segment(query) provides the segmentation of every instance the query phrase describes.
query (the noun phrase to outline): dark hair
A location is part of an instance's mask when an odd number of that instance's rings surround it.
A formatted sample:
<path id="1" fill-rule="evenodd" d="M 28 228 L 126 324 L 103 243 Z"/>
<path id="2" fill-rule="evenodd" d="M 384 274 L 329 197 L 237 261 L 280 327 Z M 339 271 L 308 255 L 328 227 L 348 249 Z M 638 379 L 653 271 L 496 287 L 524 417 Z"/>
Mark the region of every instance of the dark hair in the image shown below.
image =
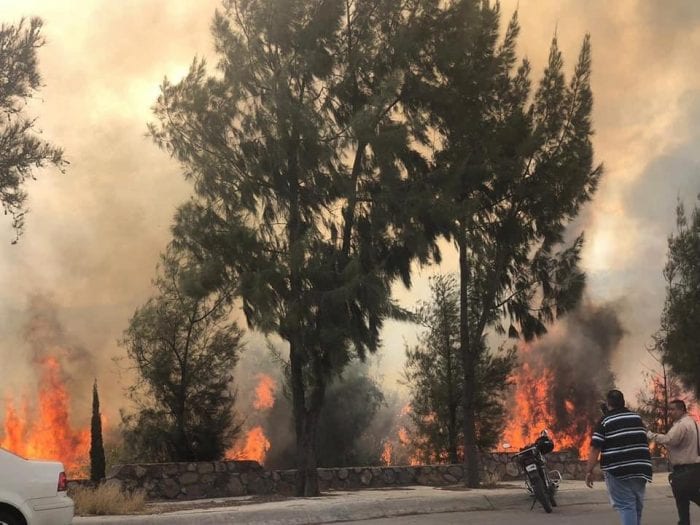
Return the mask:
<path id="1" fill-rule="evenodd" d="M 675 399 L 671 401 L 670 401 L 669 405 L 674 405 L 683 412 L 685 413 L 687 410 L 686 405 L 684 401 L 679 399 Z"/>
<path id="2" fill-rule="evenodd" d="M 618 390 L 614 389 L 608 392 L 606 399 L 609 406 L 613 409 L 624 408 L 625 404 L 624 396 L 622 392 Z"/>

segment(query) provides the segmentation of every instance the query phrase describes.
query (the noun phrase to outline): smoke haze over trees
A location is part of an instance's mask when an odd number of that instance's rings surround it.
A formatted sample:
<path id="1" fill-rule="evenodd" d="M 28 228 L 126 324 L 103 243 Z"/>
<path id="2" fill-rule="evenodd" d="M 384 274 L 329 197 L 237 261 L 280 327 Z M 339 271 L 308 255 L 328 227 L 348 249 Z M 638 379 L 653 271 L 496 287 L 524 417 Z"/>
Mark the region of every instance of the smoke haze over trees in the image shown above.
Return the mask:
<path id="1" fill-rule="evenodd" d="M 169 238 L 168 219 L 175 204 L 185 196 L 185 183 L 175 180 L 176 167 L 141 139 L 143 119 L 153 101 L 155 84 L 164 72 L 177 81 L 191 54 L 207 55 L 201 34 L 206 29 L 213 2 L 189 3 L 173 1 L 168 13 L 144 5 L 138 20 L 107 2 L 88 0 L 83 20 L 75 20 L 47 2 L 43 7 L 50 41 L 41 51 L 42 74 L 48 65 L 44 105 L 54 111 L 38 111 L 42 128 L 48 115 L 47 137 L 58 137 L 73 157 L 78 154 L 71 177 L 39 177 L 21 211 L 31 206 L 31 234 L 0 261 L 5 298 L 0 313 L 0 327 L 6 335 L 0 354 L 23 371 L 8 378 L 9 392 L 37 382 L 32 348 L 40 346 L 45 355 L 56 352 L 68 362 L 64 372 L 72 392 L 73 414 L 90 414 L 76 405 L 88 406 L 86 385 L 78 384 L 84 376 L 112 374 L 108 359 L 118 351 L 114 342 L 135 306 L 144 302 L 153 261 Z M 699 11 L 680 3 L 659 8 L 646 4 L 634 10 L 622 5 L 612 13 L 606 4 L 542 1 L 536 10 L 520 13 L 525 35 L 518 48 L 533 61 L 533 73 L 545 61 L 540 59 L 558 19 L 558 42 L 568 57 L 584 29 L 591 29 L 596 47 L 596 150 L 606 161 L 605 192 L 579 224 L 587 228 L 583 260 L 594 284 L 590 289 L 598 302 L 615 296 L 629 299 L 618 309 L 630 328 L 618 348 L 616 371 L 627 376 L 625 384 L 637 385 L 643 344 L 658 319 L 657 307 L 664 290 L 659 274 L 662 247 L 674 195 L 697 194 L 698 130 L 697 80 L 691 67 L 697 50 L 693 34 Z M 37 346 L 19 334 L 36 303 L 37 289 L 44 297 L 54 294 L 55 316 L 67 329 L 44 336 Z M 413 327 L 395 329 L 394 325 L 380 333 L 388 353 L 400 354 L 404 333 L 411 339 Z M 103 409 L 112 417 L 122 400 L 116 382 L 106 379 L 102 385 Z M 8 12 L 25 12 L 26 3 L 8 1 Z M 81 341 L 79 360 L 71 343 L 61 347 L 67 338 Z M 609 56 L 608 49 L 616 49 L 627 58 L 623 63 Z M 649 74 L 643 86 L 637 81 L 641 63 Z M 159 34 L 157 47 L 149 44 L 151 34 Z M 508 11 L 516 4 L 507 0 L 501 3 Z M 403 306 L 416 300 L 405 294 Z"/>

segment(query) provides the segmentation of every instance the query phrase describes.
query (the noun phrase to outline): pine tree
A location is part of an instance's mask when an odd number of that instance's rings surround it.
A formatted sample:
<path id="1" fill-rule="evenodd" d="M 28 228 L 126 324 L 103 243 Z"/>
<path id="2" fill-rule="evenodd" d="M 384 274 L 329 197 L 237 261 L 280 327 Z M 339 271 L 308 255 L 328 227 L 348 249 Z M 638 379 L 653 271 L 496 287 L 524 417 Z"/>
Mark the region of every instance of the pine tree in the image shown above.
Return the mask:
<path id="1" fill-rule="evenodd" d="M 603 168 L 594 166 L 591 138 L 590 41 L 586 35 L 570 84 L 565 83 L 562 58 L 554 38 L 548 64 L 534 97 L 530 96 L 529 63 L 525 61 L 516 69 L 516 44 L 519 28 L 516 12 L 507 28 L 503 42 L 499 43 L 499 5 L 477 0 L 452 1 L 444 12 L 443 30 L 435 35 L 435 75 L 423 91 L 426 108 L 436 130 L 434 184 L 436 223 L 446 222 L 459 253 L 460 293 L 460 345 L 465 387 L 463 393 L 465 456 L 468 486 L 479 486 L 476 404 L 476 371 L 482 349 L 481 342 L 487 328 L 527 340 L 545 333 L 547 324 L 576 305 L 586 281 L 578 265 L 583 239 L 581 235 L 567 247 L 563 245 L 565 227 L 594 193 Z"/>
<path id="2" fill-rule="evenodd" d="M 697 338 L 700 331 L 700 208 L 696 205 L 689 217 L 681 201 L 678 202 L 676 213 L 676 232 L 669 237 L 667 261 L 663 272 L 666 282 L 666 298 L 661 321 L 661 328 L 656 337 L 663 361 L 668 364 L 673 372 L 682 382 L 685 387 L 693 391 L 696 397 L 700 397 L 700 355 Z"/>
<path id="3" fill-rule="evenodd" d="M 438 275 L 431 280 L 431 301 L 422 304 L 416 316 L 426 330 L 415 347 L 406 350 L 405 382 L 411 393 L 411 415 L 414 425 L 419 459 L 424 462 L 444 462 L 457 463 L 463 459 L 463 448 L 458 445 L 463 442 L 463 375 L 459 341 L 459 282 L 453 275 Z M 476 368 L 477 385 L 476 392 L 477 441 L 480 447 L 487 449 L 493 448 L 504 422 L 504 408 L 501 400 L 509 384 L 508 378 L 515 364 L 515 355 L 513 351 L 495 355 L 484 348 L 481 352 Z"/>
<path id="4" fill-rule="evenodd" d="M 408 287 L 412 260 L 426 262 L 437 253 L 432 243 L 436 233 L 424 230 L 415 217 L 430 205 L 414 191 L 427 170 L 426 158 L 417 150 L 427 134 L 424 119 L 401 115 L 401 107 L 412 100 L 412 91 L 422 67 L 422 50 L 431 31 L 426 25 L 434 0 L 329 0 L 318 2 L 302 0 L 230 0 L 214 20 L 213 33 L 220 60 L 218 75 L 208 77 L 204 63 L 196 60 L 186 78 L 176 86 L 165 82 L 155 110 L 158 122 L 150 127 L 154 140 L 180 160 L 188 178 L 194 181 L 195 198 L 179 210 L 175 228 L 176 242 L 195 258 L 219 266 L 221 281 L 236 277 L 236 290 L 249 325 L 267 333 L 276 333 L 288 344 L 291 393 L 295 425 L 298 476 L 297 495 L 318 495 L 317 456 L 318 428 L 328 384 L 352 359 L 377 350 L 383 319 L 402 314 L 391 299 L 391 283 L 399 277 Z"/>
<path id="5" fill-rule="evenodd" d="M 120 342 L 134 366 L 137 382 L 129 388 L 129 396 L 138 408 L 134 414 L 123 414 L 123 434 L 128 455 L 140 461 L 208 461 L 221 459 L 240 429 L 235 416 L 235 394 L 233 388 L 233 371 L 242 348 L 240 330 L 230 318 L 229 290 L 225 288 L 214 291 L 207 285 L 212 269 L 198 264 L 176 250 L 170 248 L 163 257 L 154 285 L 158 293 L 135 311 Z"/>
<path id="6" fill-rule="evenodd" d="M 93 387 L 92 415 L 91 422 L 90 470 L 90 479 L 93 481 L 99 481 L 105 478 L 105 473 L 106 465 L 102 431 L 102 425 L 97 385 L 96 378 Z"/>

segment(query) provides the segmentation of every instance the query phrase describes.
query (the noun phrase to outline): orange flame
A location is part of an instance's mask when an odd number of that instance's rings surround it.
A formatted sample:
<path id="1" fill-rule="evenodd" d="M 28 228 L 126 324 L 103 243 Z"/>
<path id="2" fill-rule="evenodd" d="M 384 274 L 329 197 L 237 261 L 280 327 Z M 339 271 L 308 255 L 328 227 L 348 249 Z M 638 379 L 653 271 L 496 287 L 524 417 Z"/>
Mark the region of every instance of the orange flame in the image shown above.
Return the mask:
<path id="1" fill-rule="evenodd" d="M 261 426 L 255 426 L 247 433 L 243 444 L 236 446 L 227 453 L 227 459 L 244 460 L 254 460 L 263 465 L 267 453 L 270 448 L 270 442 L 266 437 Z"/>
<path id="2" fill-rule="evenodd" d="M 548 429 L 555 444 L 556 450 L 576 450 L 581 458 L 587 457 L 587 444 L 591 431 L 589 423 L 584 432 L 551 432 L 551 428 L 558 428 L 557 419 L 552 409 L 552 402 L 554 398 L 552 391 L 553 375 L 551 371 L 545 367 L 538 367 L 541 371 L 536 371 L 528 362 L 524 362 L 511 379 L 516 387 L 513 404 L 507 419 L 508 423 L 502 435 L 502 442 L 510 444 L 515 451 L 533 442 L 541 430 Z M 574 417 L 576 408 L 571 400 L 565 399 L 562 404 L 568 415 Z"/>
<path id="3" fill-rule="evenodd" d="M 391 465 L 392 459 L 392 455 L 393 447 L 391 442 L 387 441 L 384 444 L 383 453 L 382 451 L 381 458 L 382 464 L 387 465 Z"/>
<path id="4" fill-rule="evenodd" d="M 276 383 L 271 377 L 263 374 L 257 374 L 260 380 L 255 390 L 255 399 L 253 403 L 253 407 L 258 410 L 265 409 L 270 409 L 274 403 L 274 392 L 276 388 Z"/>
<path id="5" fill-rule="evenodd" d="M 21 413 L 16 410 L 12 401 L 7 401 L 4 420 L 4 438 L 0 442 L 0 446 L 27 458 L 60 460 L 68 472 L 75 474 L 85 470 L 90 442 L 90 433 L 88 428 L 77 430 L 72 429 L 69 420 L 69 395 L 60 377 L 62 368 L 55 358 L 49 357 L 40 362 L 43 368 L 38 404 L 38 417 L 30 423 L 26 400 L 22 406 Z"/>
<path id="6" fill-rule="evenodd" d="M 253 460 L 263 464 L 271 445 L 265 434 L 261 425 L 256 425 L 249 429 L 241 443 L 237 443 L 226 452 L 226 459 L 243 460 Z M 252 403 L 253 408 L 258 411 L 265 410 L 269 410 L 275 403 L 274 393 L 276 389 L 276 383 L 274 379 L 265 374 L 257 374 L 258 383 L 255 389 L 255 397 Z"/>

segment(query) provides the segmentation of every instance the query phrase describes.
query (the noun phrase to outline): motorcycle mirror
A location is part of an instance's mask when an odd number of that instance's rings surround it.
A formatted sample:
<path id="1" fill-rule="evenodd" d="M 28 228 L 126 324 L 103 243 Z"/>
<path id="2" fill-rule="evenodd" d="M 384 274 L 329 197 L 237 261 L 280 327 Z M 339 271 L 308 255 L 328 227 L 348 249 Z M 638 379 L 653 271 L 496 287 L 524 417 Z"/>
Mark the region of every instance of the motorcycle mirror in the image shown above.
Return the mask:
<path id="1" fill-rule="evenodd" d="M 549 436 L 549 431 L 547 429 L 543 429 L 540 434 L 540 436 L 547 437 Z"/>

